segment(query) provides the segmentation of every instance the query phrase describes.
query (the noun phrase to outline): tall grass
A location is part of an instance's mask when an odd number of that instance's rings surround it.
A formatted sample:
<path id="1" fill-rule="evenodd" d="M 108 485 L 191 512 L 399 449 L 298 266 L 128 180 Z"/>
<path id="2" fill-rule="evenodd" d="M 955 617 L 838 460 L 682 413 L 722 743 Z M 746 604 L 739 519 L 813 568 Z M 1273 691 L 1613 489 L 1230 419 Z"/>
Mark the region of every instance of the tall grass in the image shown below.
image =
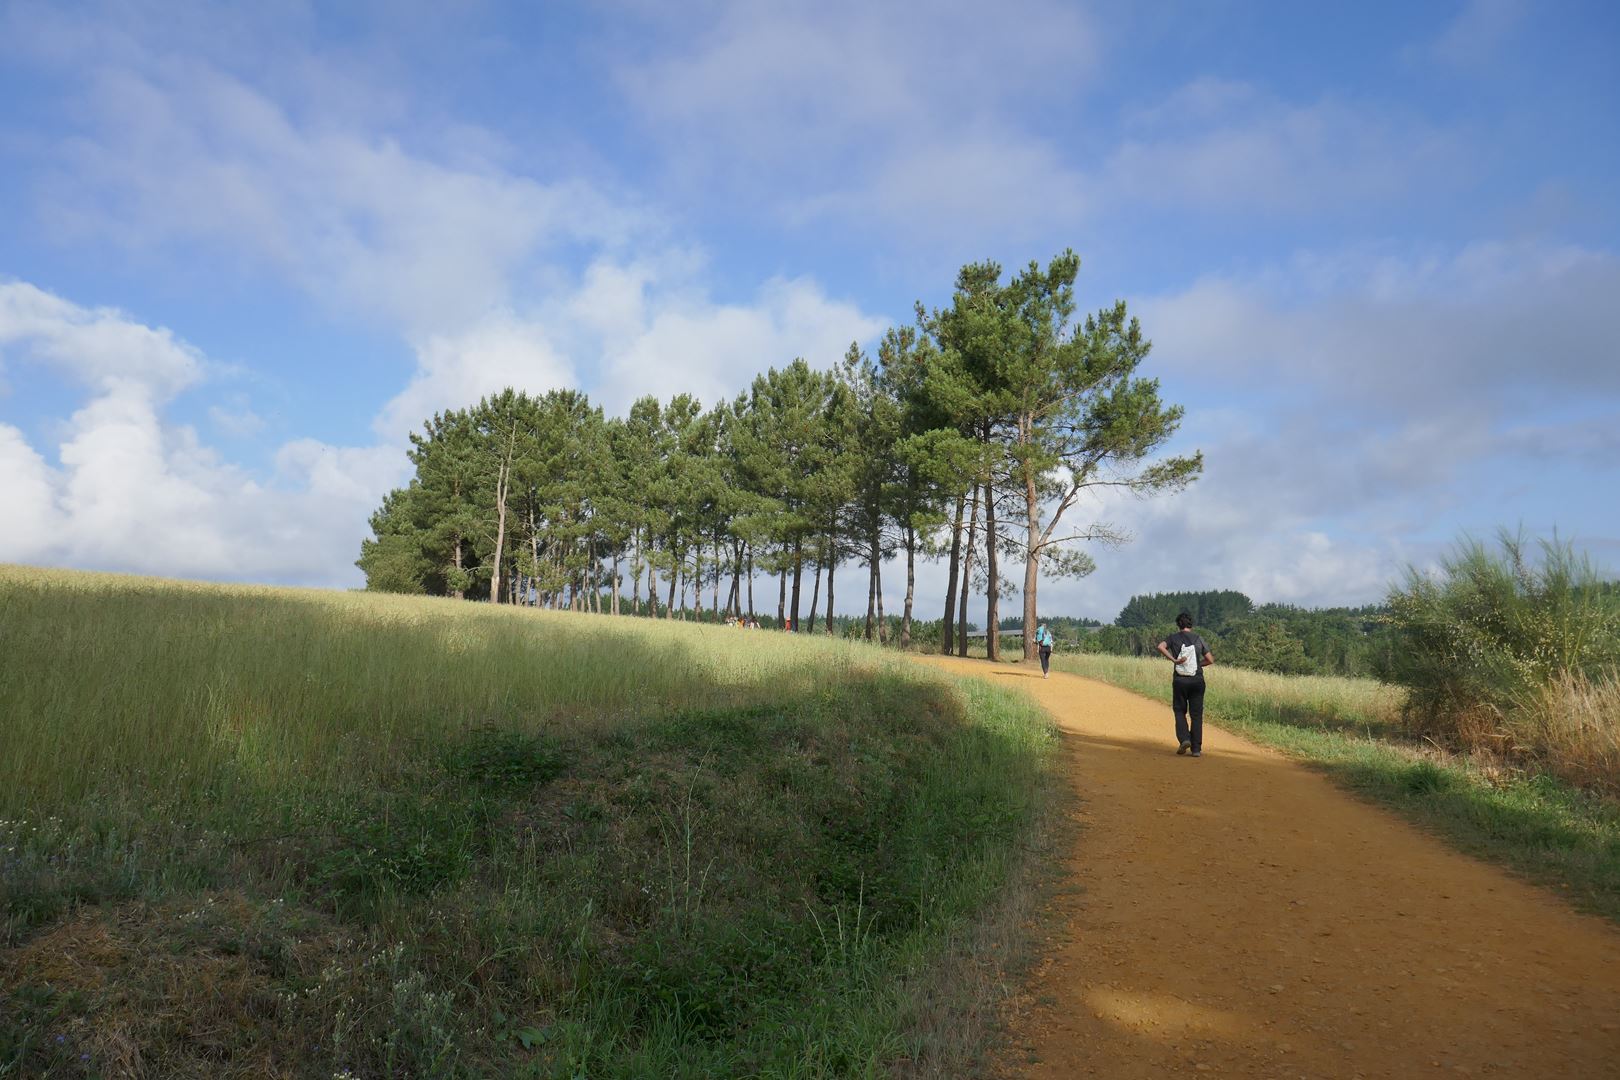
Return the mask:
<path id="1" fill-rule="evenodd" d="M 1057 788 L 1050 722 L 1018 694 L 943 676 L 873 647 L 777 634 L 408 598 L 214 586 L 0 567 L 0 1075 L 96 1076 L 144 1069 L 149 1075 L 430 1076 L 868 1076 L 925 1063 L 938 1075 L 970 1074 L 990 1046 L 995 989 L 942 993 L 935 965 L 951 943 L 975 932 L 1028 860 L 1034 829 Z"/>
<path id="2" fill-rule="evenodd" d="M 639 620 L 584 619 L 562 613 L 376 594 L 240 587 L 0 566 L 0 809 L 66 801 L 126 779 L 172 793 L 207 790 L 224 781 L 322 779 L 385 768 L 414 740 L 519 720 L 530 725 L 556 719 L 601 726 L 661 708 L 730 706 L 803 693 L 886 662 L 841 643 L 754 631 Z"/>
<path id="3" fill-rule="evenodd" d="M 1246 713 L 1280 722 L 1350 730 L 1371 734 L 1386 734 L 1399 728 L 1402 695 L 1399 689 L 1373 679 L 1332 676 L 1287 676 L 1222 665 L 1209 679 L 1206 707 L 1222 715 Z M 1071 652 L 1053 658 L 1060 669 L 1073 671 L 1153 697 L 1163 697 L 1167 691 L 1167 666 L 1161 659 Z"/>
<path id="4" fill-rule="evenodd" d="M 1542 541 L 1533 549 L 1520 537 L 1503 532 L 1494 550 L 1472 539 L 1459 545 L 1434 577 L 1409 569 L 1404 584 L 1392 591 L 1389 602 L 1397 641 L 1388 658 L 1388 678 L 1407 689 L 1406 717 L 1418 732 L 1456 745 L 1535 760 L 1540 767 L 1576 782 L 1620 793 L 1620 697 L 1620 590 L 1604 582 L 1587 559 L 1563 541 Z"/>

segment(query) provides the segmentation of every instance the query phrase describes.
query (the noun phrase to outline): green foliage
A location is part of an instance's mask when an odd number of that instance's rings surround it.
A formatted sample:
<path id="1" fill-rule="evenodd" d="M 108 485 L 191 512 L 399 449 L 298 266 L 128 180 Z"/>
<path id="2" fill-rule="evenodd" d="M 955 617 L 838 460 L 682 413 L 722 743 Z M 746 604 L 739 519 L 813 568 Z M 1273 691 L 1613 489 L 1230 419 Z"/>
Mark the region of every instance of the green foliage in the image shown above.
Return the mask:
<path id="1" fill-rule="evenodd" d="M 1404 584 L 1390 592 L 1390 619 L 1398 640 L 1387 661 L 1387 677 L 1408 690 L 1408 715 L 1427 730 L 1453 731 L 1477 722 L 1482 713 L 1505 717 L 1530 702 L 1542 688 L 1571 675 L 1592 679 L 1618 666 L 1620 596 L 1606 588 L 1588 561 L 1558 539 L 1538 543 L 1536 559 L 1522 537 L 1503 533 L 1494 552 L 1478 541 L 1464 541 L 1443 561 L 1437 578 L 1409 569 Z"/>
<path id="2" fill-rule="evenodd" d="M 1280 621 L 1252 619 L 1242 622 L 1224 641 L 1221 661 L 1257 670 L 1287 675 L 1314 673 L 1314 666 L 1305 653 L 1302 642 L 1290 634 Z"/>
<path id="3" fill-rule="evenodd" d="M 1381 664 L 1391 638 L 1382 607 L 1307 609 L 1277 604 L 1255 605 L 1241 592 L 1224 590 L 1140 595 L 1129 599 L 1114 624 L 1078 642 L 1083 651 L 1145 657 L 1153 652 L 1154 644 L 1173 629 L 1176 615 L 1185 610 L 1193 615 L 1196 629 L 1215 650 L 1219 662 L 1293 674 L 1368 676 L 1382 670 Z"/>
<path id="4" fill-rule="evenodd" d="M 1253 602 L 1240 591 L 1214 591 L 1157 593 L 1132 596 L 1115 619 L 1115 625 L 1124 628 L 1138 628 L 1168 632 L 1174 628 L 1177 615 L 1184 610 L 1191 614 L 1198 629 L 1223 634 L 1232 623 L 1251 614 L 1254 609 Z"/>
<path id="5" fill-rule="evenodd" d="M 878 651 L 828 639 L 502 609 L 414 598 L 178 585 L 107 576 L 4 571 L 0 735 L 8 751 L 0 763 L 0 1060 L 33 1075 L 88 1054 L 83 1074 L 111 1073 L 131 1046 L 162 1076 L 216 1075 L 221 1052 L 246 1073 L 417 1077 L 879 1075 L 908 1052 L 907 1010 L 934 958 L 976 919 L 1026 854 L 1033 815 L 1053 791 L 1053 734 L 1046 718 L 1020 697 L 976 683 L 959 683 Z M 107 659 L 81 671 L 72 694 L 50 682 L 69 654 Z M 186 1037 L 205 1023 L 229 1033 L 219 1045 Z M 139 637 L 151 650 L 122 660 L 113 646 Z M 101 703 L 93 724 L 77 719 L 89 700 Z"/>
<path id="6" fill-rule="evenodd" d="M 448 747 L 444 759 L 444 768 L 451 778 L 491 790 L 499 790 L 536 785 L 555 777 L 564 767 L 562 753 L 552 740 L 535 733 L 484 726 L 469 732 Z"/>
<path id="7" fill-rule="evenodd" d="M 1157 381 L 1137 374 L 1151 346 L 1121 301 L 1080 319 L 1073 289 L 1080 259 L 1067 250 L 1043 268 L 1033 263 L 1004 283 L 994 262 L 963 266 L 951 307 L 884 332 L 873 359 L 854 344 L 835 371 L 820 370 L 802 358 L 759 374 L 745 393 L 709 409 L 689 394 L 635 400 L 625 418 L 607 418 L 579 392 L 557 389 L 536 397 L 508 388 L 473 405 L 433 414 L 411 438 L 411 482 L 386 496 L 358 559 L 370 591 L 442 595 L 553 608 L 704 618 L 706 608 L 752 617 L 770 606 L 752 596 L 758 572 L 778 576 L 778 621 L 804 627 L 806 615 L 833 614 L 839 567 L 863 565 L 868 602 L 862 636 L 884 643 L 891 634 L 881 577 L 886 560 L 903 551 L 907 577 L 897 636 L 905 647 L 913 640 L 915 560 L 951 552 L 951 593 L 982 585 L 992 622 L 1004 587 L 998 556 L 1025 555 L 1025 604 L 1034 604 L 1040 575 L 1081 576 L 1095 566 L 1080 542 L 1124 539 L 1102 523 L 1058 527 L 1085 489 L 1120 486 L 1141 495 L 1180 490 L 1202 470 L 1199 455 L 1152 460 L 1181 422 L 1182 409 L 1161 402 Z M 982 525 L 949 518 L 971 493 L 984 512 Z M 959 619 L 949 602 L 940 637 Z M 1005 516 L 1001 503 L 1022 504 L 1023 515 Z M 819 607 L 823 576 L 829 600 Z"/>
<path id="8" fill-rule="evenodd" d="M 923 327 L 938 341 L 937 371 L 917 382 L 944 427 L 972 452 L 941 444 L 963 470 L 955 491 L 983 492 L 987 623 L 997 626 L 1000 573 L 997 558 L 1003 546 L 1024 558 L 1024 622 L 1037 618 L 1039 575 L 1084 576 L 1095 566 L 1088 554 L 1071 546 L 1084 541 L 1124 542 L 1125 536 L 1102 522 L 1064 526 L 1063 519 L 1086 490 L 1112 486 L 1144 495 L 1180 491 L 1202 472 L 1201 454 L 1149 461 L 1178 428 L 1183 410 L 1160 401 L 1158 381 L 1136 376 L 1151 346 L 1122 301 L 1078 320 L 1074 284 L 1081 260 L 1067 250 L 1043 267 L 1033 262 L 1004 284 L 996 262 L 971 263 L 961 269 L 950 307 L 928 314 L 919 311 Z M 1017 512 L 997 517 L 1002 501 Z M 993 659 L 997 646 L 993 633 L 988 646 Z M 1025 641 L 1026 655 L 1033 655 L 1033 640 Z"/>
<path id="9" fill-rule="evenodd" d="M 1086 617 L 1053 616 L 1039 618 L 1038 623 L 1044 623 L 1049 626 L 1056 638 L 1067 641 L 1077 640 L 1083 635 L 1100 628 L 1103 624 L 1098 620 Z M 1003 630 L 1015 630 L 1023 627 L 1023 619 L 1021 615 L 1002 619 L 1000 625 Z"/>

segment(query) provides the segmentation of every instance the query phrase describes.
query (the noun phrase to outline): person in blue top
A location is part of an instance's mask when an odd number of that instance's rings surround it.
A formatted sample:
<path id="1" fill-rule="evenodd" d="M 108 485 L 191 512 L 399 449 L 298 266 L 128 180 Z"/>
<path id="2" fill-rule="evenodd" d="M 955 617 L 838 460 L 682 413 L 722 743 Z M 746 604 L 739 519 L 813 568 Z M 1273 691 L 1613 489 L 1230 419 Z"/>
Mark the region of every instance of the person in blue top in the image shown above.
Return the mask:
<path id="1" fill-rule="evenodd" d="M 1054 639 L 1049 627 L 1041 622 L 1036 632 L 1035 639 L 1039 649 L 1039 654 L 1044 678 L 1049 677 L 1049 665 Z"/>

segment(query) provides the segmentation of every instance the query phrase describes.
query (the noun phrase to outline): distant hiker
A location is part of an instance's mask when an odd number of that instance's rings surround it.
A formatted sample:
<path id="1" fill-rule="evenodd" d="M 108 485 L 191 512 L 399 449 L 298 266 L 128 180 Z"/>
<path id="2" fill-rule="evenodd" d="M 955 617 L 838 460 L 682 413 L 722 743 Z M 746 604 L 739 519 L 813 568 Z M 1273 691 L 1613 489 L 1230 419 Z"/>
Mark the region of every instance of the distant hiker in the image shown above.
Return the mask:
<path id="1" fill-rule="evenodd" d="M 1193 621 L 1191 614 L 1183 611 L 1175 618 L 1178 629 L 1157 644 L 1157 651 L 1175 664 L 1172 680 L 1173 707 L 1179 756 L 1190 751 L 1193 757 L 1201 757 L 1203 707 L 1206 685 L 1202 669 L 1214 663 L 1214 658 L 1203 638 L 1191 632 Z"/>
<path id="2" fill-rule="evenodd" d="M 1035 636 L 1035 641 L 1038 646 L 1043 678 L 1049 677 L 1049 665 L 1054 642 L 1053 636 L 1049 628 L 1045 623 L 1040 623 Z"/>

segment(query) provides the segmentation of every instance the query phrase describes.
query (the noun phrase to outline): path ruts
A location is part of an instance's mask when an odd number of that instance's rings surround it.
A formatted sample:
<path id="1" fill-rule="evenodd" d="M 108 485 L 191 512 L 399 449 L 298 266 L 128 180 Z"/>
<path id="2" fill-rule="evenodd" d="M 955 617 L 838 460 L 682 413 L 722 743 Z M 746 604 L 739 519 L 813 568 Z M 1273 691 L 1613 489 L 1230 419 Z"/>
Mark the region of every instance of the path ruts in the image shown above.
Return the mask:
<path id="1" fill-rule="evenodd" d="M 1026 690 L 1058 719 L 1084 823 L 1067 858 L 1071 880 L 1016 1030 L 1018 1046 L 1029 1049 L 1025 1076 L 1130 1078 L 1181 1075 L 1299 1077 L 1620 1077 L 1620 930 L 1575 911 L 1558 897 L 1445 847 L 1439 840 L 1337 789 L 1326 779 L 1270 750 L 1206 725 L 1203 758 L 1175 756 L 1168 700 L 1161 704 L 1091 680 L 1055 672 L 1048 681 L 1024 667 L 934 658 L 936 664 Z"/>

